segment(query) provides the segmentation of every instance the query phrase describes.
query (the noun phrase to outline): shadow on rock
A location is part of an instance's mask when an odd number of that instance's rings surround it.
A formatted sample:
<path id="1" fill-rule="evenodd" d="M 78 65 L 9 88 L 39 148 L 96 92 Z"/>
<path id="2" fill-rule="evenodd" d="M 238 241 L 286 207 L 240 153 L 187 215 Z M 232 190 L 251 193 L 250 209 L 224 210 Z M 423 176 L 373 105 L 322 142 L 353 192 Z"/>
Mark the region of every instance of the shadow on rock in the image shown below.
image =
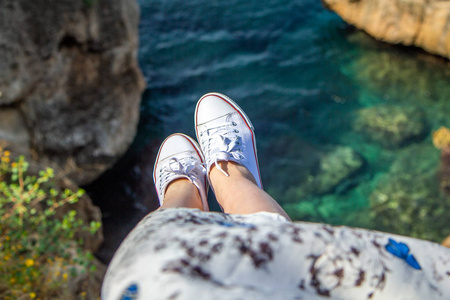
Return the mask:
<path id="1" fill-rule="evenodd" d="M 154 161 L 159 145 L 159 140 L 151 143 L 141 150 L 137 151 L 132 148 L 117 162 L 115 166 L 107 171 L 99 178 L 94 182 L 85 188 L 90 196 L 94 199 L 94 204 L 100 207 L 102 211 L 105 241 L 96 255 L 101 261 L 108 264 L 120 244 L 126 236 L 145 215 L 159 207 L 159 205 L 153 183 L 152 174 Z"/>

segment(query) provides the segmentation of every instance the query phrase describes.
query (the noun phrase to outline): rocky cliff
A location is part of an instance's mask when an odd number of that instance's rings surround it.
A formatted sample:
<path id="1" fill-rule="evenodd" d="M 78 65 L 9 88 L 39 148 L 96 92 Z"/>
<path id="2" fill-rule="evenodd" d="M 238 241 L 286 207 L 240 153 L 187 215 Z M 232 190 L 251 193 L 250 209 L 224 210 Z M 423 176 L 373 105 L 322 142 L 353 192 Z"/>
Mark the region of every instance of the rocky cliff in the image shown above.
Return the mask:
<path id="1" fill-rule="evenodd" d="M 450 58 L 450 2 L 438 0 L 322 0 L 325 6 L 339 15 L 347 22 L 358 28 L 363 30 L 377 39 L 394 44 L 402 44 L 408 46 L 414 46 L 422 48 L 428 52 L 448 58 Z"/>
<path id="2" fill-rule="evenodd" d="M 138 31 L 139 11 L 136 1 L 119 0 L 64 0 L 53 2 L 42 0 L 2 0 L 0 7 L 0 140 L 6 140 L 12 149 L 31 156 L 41 163 L 60 166 L 68 176 L 78 184 L 86 184 L 95 179 L 125 151 L 135 135 L 139 114 L 140 97 L 144 86 L 143 78 L 137 64 Z"/>

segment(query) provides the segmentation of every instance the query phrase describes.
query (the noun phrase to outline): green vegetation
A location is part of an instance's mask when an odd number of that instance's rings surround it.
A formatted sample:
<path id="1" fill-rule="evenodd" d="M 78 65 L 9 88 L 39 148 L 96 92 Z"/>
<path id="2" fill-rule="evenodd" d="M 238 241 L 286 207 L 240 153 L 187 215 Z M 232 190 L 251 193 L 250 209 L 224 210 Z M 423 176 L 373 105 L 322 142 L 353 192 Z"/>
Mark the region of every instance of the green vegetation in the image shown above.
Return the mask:
<path id="1" fill-rule="evenodd" d="M 44 171 L 40 171 L 38 176 L 33 176 L 27 173 L 29 165 L 22 156 L 11 163 L 10 152 L 3 150 L 0 146 L 0 299 L 51 299 L 64 296 L 63 292 L 71 279 L 78 274 L 96 270 L 92 263 L 93 255 L 82 248 L 83 241 L 77 237 L 77 232 L 88 231 L 93 235 L 99 228 L 101 223 L 93 222 L 88 225 L 78 218 L 76 211 L 71 210 L 64 214 L 62 207 L 77 202 L 84 193 L 81 189 L 75 192 L 69 190 L 59 191 L 55 184 L 53 170 L 48 168 Z"/>

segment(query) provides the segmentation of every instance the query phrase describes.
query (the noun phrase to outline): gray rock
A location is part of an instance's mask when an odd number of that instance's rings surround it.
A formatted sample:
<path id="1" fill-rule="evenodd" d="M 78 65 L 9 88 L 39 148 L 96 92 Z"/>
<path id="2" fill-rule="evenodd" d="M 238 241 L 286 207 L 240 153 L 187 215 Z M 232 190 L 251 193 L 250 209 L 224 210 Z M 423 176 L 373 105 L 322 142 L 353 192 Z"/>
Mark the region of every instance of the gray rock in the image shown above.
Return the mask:
<path id="1" fill-rule="evenodd" d="M 106 0 L 84 1 L 62 0 L 51 4 L 47 1 L 5 0 L 0 3 L 0 103 L 0 111 L 7 105 L 23 114 L 30 141 L 20 137 L 12 142 L 32 148 L 41 163 L 54 162 L 63 167 L 70 178 L 79 184 L 87 184 L 95 179 L 124 153 L 135 135 L 139 114 L 140 97 L 144 86 L 143 78 L 137 64 L 138 30 L 139 13 L 136 1 L 110 1 Z"/>

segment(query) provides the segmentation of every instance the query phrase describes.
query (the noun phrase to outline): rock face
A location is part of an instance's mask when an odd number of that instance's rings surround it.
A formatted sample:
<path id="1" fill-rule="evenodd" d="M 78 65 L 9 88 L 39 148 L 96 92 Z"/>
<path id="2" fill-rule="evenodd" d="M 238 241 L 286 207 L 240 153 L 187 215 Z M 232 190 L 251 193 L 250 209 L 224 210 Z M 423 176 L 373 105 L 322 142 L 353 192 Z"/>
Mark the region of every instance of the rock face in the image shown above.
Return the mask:
<path id="1" fill-rule="evenodd" d="M 44 164 L 53 162 L 63 167 L 66 174 L 78 184 L 86 184 L 95 179 L 125 151 L 134 137 L 138 121 L 140 98 L 145 83 L 137 64 L 138 30 L 139 13 L 136 1 L 87 0 L 83 1 L 61 0 L 50 5 L 48 1 L 6 0 L 0 2 L 0 113 L 0 139 L 6 140 L 13 149 L 30 154 Z"/>
<path id="2" fill-rule="evenodd" d="M 422 48 L 428 52 L 450 58 L 450 30 L 448 23 L 450 20 L 450 2 L 446 1 L 432 0 L 325 0 L 322 1 L 326 7 L 334 11 L 346 21 L 356 27 L 365 31 L 377 39 L 390 43 L 416 46 Z"/>

